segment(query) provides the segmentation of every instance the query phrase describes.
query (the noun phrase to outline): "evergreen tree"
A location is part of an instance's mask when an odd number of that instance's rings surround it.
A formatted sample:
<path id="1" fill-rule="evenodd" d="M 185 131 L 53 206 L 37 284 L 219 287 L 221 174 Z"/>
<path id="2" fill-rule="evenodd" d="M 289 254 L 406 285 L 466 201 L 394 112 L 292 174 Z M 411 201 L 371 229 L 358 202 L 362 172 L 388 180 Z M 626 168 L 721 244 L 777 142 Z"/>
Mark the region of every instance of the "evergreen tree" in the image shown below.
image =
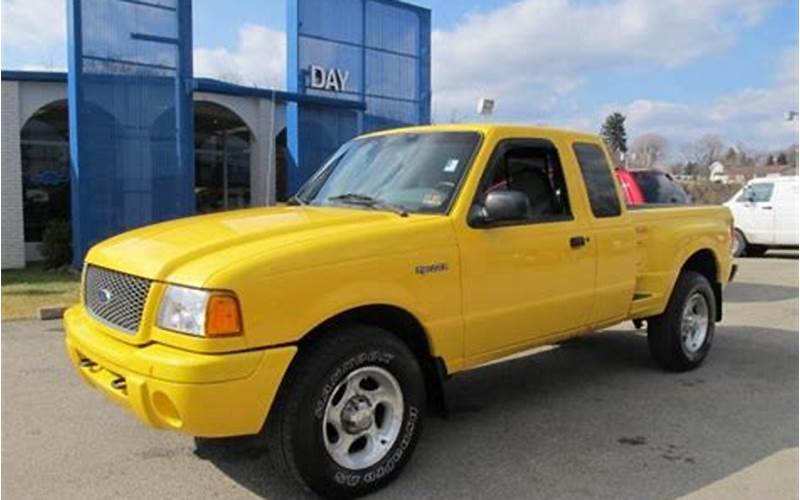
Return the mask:
<path id="1" fill-rule="evenodd" d="M 787 165 L 788 163 L 787 157 L 785 153 L 781 152 L 777 157 L 777 164 L 780 165 Z"/>
<path id="2" fill-rule="evenodd" d="M 627 135 L 625 127 L 625 123 L 626 117 L 618 112 L 614 112 L 607 117 L 601 128 L 601 135 L 610 149 L 617 155 L 623 154 L 628 151 L 627 144 Z"/>

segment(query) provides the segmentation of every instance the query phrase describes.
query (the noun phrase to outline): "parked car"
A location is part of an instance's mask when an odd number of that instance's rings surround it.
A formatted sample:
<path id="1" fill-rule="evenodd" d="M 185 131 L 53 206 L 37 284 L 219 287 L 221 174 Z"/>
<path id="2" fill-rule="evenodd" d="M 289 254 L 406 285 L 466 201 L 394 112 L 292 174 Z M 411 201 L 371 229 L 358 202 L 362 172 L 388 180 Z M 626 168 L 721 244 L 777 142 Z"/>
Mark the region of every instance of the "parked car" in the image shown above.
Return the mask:
<path id="1" fill-rule="evenodd" d="M 645 203 L 645 197 L 637 183 L 634 175 L 628 170 L 623 167 L 617 167 L 615 170 L 616 175 L 620 185 L 626 205 L 631 206 L 641 205 Z"/>
<path id="2" fill-rule="evenodd" d="M 682 187 L 675 181 L 671 175 L 662 171 L 653 169 L 643 170 L 627 170 L 619 167 L 616 171 L 628 205 L 633 206 L 645 204 L 691 204 L 691 198 Z"/>
<path id="3" fill-rule="evenodd" d="M 732 221 L 729 209 L 719 206 L 627 209 L 621 200 L 602 140 L 594 135 L 552 129 L 484 124 L 427 126 L 372 133 L 348 142 L 291 198 L 289 206 L 253 208 L 175 220 L 129 231 L 92 247 L 85 260 L 82 301 L 64 315 L 67 353 L 81 377 L 149 425 L 208 438 L 259 434 L 277 468 L 321 495 L 340 498 L 365 494 L 387 485 L 408 462 L 423 428 L 428 400 L 442 406 L 445 378 L 537 346 L 552 344 L 624 321 L 647 319 L 649 353 L 663 368 L 680 372 L 697 367 L 708 354 L 722 310 L 722 291 L 734 271 L 730 249 Z"/>
<path id="4" fill-rule="evenodd" d="M 733 214 L 735 227 L 732 250 L 735 256 L 762 256 L 769 248 L 797 248 L 799 243 L 798 228 L 798 197 L 800 193 L 800 187 L 797 176 L 759 178 L 751 180 L 725 204 Z"/>

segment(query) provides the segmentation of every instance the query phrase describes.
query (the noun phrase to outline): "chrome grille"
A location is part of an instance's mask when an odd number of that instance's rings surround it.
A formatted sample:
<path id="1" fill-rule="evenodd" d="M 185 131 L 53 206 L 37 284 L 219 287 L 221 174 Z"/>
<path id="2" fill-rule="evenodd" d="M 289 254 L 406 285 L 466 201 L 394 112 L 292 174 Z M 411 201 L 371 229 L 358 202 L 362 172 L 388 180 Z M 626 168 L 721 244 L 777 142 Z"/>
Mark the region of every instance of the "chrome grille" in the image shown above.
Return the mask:
<path id="1" fill-rule="evenodd" d="M 93 266 L 88 266 L 85 274 L 84 301 L 87 308 L 92 315 L 107 324 L 128 333 L 137 333 L 151 282 L 146 279 Z"/>

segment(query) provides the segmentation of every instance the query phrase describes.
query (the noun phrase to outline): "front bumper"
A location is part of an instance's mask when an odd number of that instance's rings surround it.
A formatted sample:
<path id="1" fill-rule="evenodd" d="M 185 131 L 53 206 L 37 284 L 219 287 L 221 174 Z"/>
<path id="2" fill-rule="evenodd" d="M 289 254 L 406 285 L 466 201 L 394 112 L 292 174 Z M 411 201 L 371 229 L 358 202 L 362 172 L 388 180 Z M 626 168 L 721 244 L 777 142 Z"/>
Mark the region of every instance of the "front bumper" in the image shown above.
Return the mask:
<path id="1" fill-rule="evenodd" d="M 133 412 L 139 420 L 153 427 L 178 430 L 201 437 L 222 437 L 255 434 L 261 429 L 285 373 L 297 350 L 295 346 L 222 354 L 202 354 L 157 344 L 134 346 L 113 338 L 99 331 L 82 306 L 76 305 L 67 310 L 64 316 L 65 341 L 70 360 L 83 379 L 113 400 Z"/>

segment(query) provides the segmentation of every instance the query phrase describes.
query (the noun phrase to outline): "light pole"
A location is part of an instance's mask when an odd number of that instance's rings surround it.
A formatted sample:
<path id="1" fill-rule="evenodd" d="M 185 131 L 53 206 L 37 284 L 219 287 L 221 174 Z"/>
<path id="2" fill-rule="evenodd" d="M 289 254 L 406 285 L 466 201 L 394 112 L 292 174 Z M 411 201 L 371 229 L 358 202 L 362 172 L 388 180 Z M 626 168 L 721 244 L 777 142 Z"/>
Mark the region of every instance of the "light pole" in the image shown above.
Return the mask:
<path id="1" fill-rule="evenodd" d="M 785 112 L 785 117 L 786 121 L 791 122 L 798 118 L 798 111 L 794 110 L 790 110 Z M 796 176 L 800 167 L 796 162 L 797 162 L 798 155 L 793 151 L 793 162 L 795 162 L 795 174 Z"/>

